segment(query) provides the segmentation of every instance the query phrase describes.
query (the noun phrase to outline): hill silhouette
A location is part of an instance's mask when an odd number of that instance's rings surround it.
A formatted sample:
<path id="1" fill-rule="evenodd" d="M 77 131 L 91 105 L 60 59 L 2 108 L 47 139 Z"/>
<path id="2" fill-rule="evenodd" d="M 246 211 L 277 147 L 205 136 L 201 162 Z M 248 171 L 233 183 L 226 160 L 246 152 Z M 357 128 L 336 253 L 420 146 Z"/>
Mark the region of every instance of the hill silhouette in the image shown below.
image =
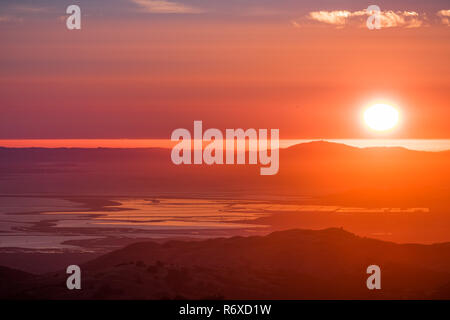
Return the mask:
<path id="1" fill-rule="evenodd" d="M 348 299 L 450 299 L 450 243 L 428 245 L 398 244 L 360 237 L 340 229 L 332 228 L 318 231 L 306 230 L 290 230 L 277 232 L 264 236 L 221 238 L 198 241 L 170 241 L 162 244 L 151 242 L 137 243 L 107 254 L 82 265 L 82 290 L 69 291 L 65 287 L 66 275 L 64 271 L 31 278 L 27 283 L 17 283 L 13 290 L 4 290 L 3 285 L 0 294 L 4 298 L 54 299 Z M 380 265 L 382 290 L 368 290 L 366 286 L 366 268 L 373 264 Z M 11 273 L 0 273 L 1 281 Z"/>
<path id="2" fill-rule="evenodd" d="M 270 195 L 275 193 L 326 196 L 328 201 L 349 205 L 367 205 L 409 207 L 435 207 L 439 209 L 450 209 L 447 196 L 450 192 L 450 152 L 429 152 L 413 151 L 401 148 L 387 148 L 381 147 L 361 149 L 330 142 L 320 141 L 296 145 L 280 151 L 280 170 L 276 176 L 259 176 L 260 165 L 186 165 L 176 166 L 170 161 L 170 149 L 81 149 L 61 148 L 57 149 L 31 148 L 16 149 L 0 148 L 0 194 L 40 193 L 53 194 L 107 194 L 138 195 L 156 192 L 185 193 L 189 192 L 215 194 L 227 193 L 244 196 L 248 194 Z"/>

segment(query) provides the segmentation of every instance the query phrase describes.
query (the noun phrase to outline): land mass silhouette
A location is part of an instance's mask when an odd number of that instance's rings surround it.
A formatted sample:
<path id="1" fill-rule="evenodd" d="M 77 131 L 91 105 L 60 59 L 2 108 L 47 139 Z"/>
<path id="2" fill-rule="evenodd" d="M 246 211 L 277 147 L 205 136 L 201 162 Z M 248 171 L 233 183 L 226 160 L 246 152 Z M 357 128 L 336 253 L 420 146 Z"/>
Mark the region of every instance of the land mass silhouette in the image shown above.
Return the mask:
<path id="1" fill-rule="evenodd" d="M 195 299 L 211 298 L 242 299 L 450 299 L 450 243 L 432 244 L 400 244 L 356 236 L 371 234 L 366 227 L 375 224 L 383 231 L 397 234 L 396 242 L 401 242 L 405 234 L 416 242 L 437 235 L 442 239 L 448 235 L 450 203 L 450 152 L 425 152 L 394 148 L 356 148 L 328 142 L 312 142 L 280 150 L 280 172 L 274 176 L 259 176 L 259 166 L 177 166 L 170 162 L 170 149 L 148 149 L 0 148 L 0 194 L 4 196 L 34 194 L 49 197 L 88 197 L 103 196 L 101 202 L 114 200 L 114 196 L 137 197 L 167 193 L 189 197 L 214 197 L 218 195 L 243 199 L 257 195 L 261 200 L 273 196 L 306 195 L 303 204 L 375 208 L 428 208 L 430 213 L 384 214 L 340 215 L 348 220 L 333 220 L 332 226 L 343 226 L 356 234 L 339 229 L 314 230 L 318 212 L 311 212 L 309 216 L 286 212 L 259 219 L 254 222 L 268 224 L 278 231 L 264 236 L 221 238 L 201 240 L 136 243 L 90 260 L 78 260 L 83 270 L 83 290 L 68 291 L 65 285 L 67 275 L 64 271 L 35 275 L 4 267 L 0 268 L 1 287 L 0 295 L 5 298 L 32 299 Z M 374 263 L 382 269 L 382 290 L 368 290 L 366 286 L 366 268 Z M 9 260 L 19 257 L 26 263 L 27 254 L 11 253 Z M 303 230 L 288 230 L 302 225 Z"/>
<path id="2" fill-rule="evenodd" d="M 278 174 L 273 176 L 259 176 L 259 165 L 174 165 L 170 158 L 170 149 L 153 148 L 147 149 L 112 149 L 104 148 L 90 149 L 68 148 L 0 148 L 0 194 L 23 194 L 28 193 L 54 195 L 64 194 L 77 195 L 139 195 L 151 193 L 193 193 L 210 195 L 227 193 L 231 196 L 238 195 L 257 194 L 261 196 L 292 194 L 322 196 L 328 201 L 348 205 L 416 207 L 434 207 L 440 209 L 450 209 L 448 198 L 450 190 L 450 151 L 432 152 L 415 151 L 394 147 L 355 148 L 346 145 L 322 141 L 298 144 L 280 151 L 280 169 Z"/>
<path id="3" fill-rule="evenodd" d="M 340 229 L 331 228 L 317 231 L 299 229 L 276 232 L 263 236 L 220 238 L 198 241 L 169 241 L 164 243 L 148 242 L 137 243 L 107 254 L 81 265 L 82 275 L 82 290 L 67 290 L 66 285 L 67 275 L 64 270 L 43 275 L 36 276 L 5 268 L 0 268 L 1 289 L 0 297 L 11 299 L 450 299 L 450 243 L 429 245 L 399 244 L 360 237 Z M 369 265 L 378 265 L 381 269 L 381 290 L 369 290 L 366 285 L 367 274 L 366 270 Z"/>

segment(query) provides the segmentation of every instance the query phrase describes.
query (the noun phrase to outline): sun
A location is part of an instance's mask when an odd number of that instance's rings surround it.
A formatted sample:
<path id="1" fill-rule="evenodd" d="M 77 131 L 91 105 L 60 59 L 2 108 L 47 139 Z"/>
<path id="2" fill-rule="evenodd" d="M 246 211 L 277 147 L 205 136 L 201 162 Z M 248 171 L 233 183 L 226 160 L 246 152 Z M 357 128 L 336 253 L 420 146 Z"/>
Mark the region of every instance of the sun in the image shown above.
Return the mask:
<path id="1" fill-rule="evenodd" d="M 399 118 L 399 113 L 397 109 L 390 105 L 386 104 L 379 103 L 371 106 L 367 108 L 364 112 L 364 120 L 367 125 L 372 129 L 378 131 L 386 131 L 394 128 L 398 124 Z"/>

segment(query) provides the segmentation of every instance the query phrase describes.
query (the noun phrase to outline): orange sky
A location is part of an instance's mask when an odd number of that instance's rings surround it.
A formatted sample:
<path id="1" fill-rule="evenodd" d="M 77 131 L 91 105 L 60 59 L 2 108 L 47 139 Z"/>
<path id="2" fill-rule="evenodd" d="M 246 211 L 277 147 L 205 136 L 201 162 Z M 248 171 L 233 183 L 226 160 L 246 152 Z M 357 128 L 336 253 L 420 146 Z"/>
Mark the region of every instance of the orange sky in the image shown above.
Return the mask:
<path id="1" fill-rule="evenodd" d="M 394 138 L 450 138 L 449 80 L 450 28 L 443 25 L 430 25 L 417 28 L 388 28 L 376 31 L 354 26 L 339 28 L 329 25 L 306 24 L 296 28 L 289 19 L 241 18 L 173 17 L 138 19 L 129 17 L 116 23 L 111 19 L 90 19 L 86 16 L 82 31 L 67 31 L 58 19 L 43 18 L 24 23 L 10 24 L 0 30 L 2 42 L 0 80 L 0 139 L 105 138 L 147 138 L 168 139 L 173 130 L 180 127 L 191 128 L 194 120 L 203 120 L 205 127 L 226 128 L 280 128 L 281 138 L 353 138 L 378 137 L 364 128 L 359 120 L 360 111 L 369 101 L 379 98 L 392 101 L 400 108 L 404 117 L 401 127 L 388 136 Z"/>

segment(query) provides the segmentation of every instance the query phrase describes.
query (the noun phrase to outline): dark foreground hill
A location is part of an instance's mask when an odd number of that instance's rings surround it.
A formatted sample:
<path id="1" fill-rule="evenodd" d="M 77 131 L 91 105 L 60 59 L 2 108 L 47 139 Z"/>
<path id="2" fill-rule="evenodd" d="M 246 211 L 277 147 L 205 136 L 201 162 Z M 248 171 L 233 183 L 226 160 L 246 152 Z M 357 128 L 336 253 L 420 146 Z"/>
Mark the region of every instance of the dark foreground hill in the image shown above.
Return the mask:
<path id="1" fill-rule="evenodd" d="M 298 230 L 276 232 L 266 236 L 223 238 L 200 241 L 172 241 L 161 244 L 150 242 L 134 244 L 108 254 L 82 265 L 82 289 L 70 291 L 65 288 L 66 276 L 64 271 L 35 277 L 21 275 L 15 286 L 0 286 L 1 298 L 38 299 L 221 299 L 417 299 L 450 299 L 450 243 L 430 245 L 397 244 L 359 237 L 340 229 L 327 229 L 322 231 Z M 381 290 L 368 290 L 366 286 L 366 268 L 374 263 L 381 268 Z M 0 282 L 4 283 L 5 279 L 18 274 L 9 269 L 4 272 L 0 269 Z"/>

